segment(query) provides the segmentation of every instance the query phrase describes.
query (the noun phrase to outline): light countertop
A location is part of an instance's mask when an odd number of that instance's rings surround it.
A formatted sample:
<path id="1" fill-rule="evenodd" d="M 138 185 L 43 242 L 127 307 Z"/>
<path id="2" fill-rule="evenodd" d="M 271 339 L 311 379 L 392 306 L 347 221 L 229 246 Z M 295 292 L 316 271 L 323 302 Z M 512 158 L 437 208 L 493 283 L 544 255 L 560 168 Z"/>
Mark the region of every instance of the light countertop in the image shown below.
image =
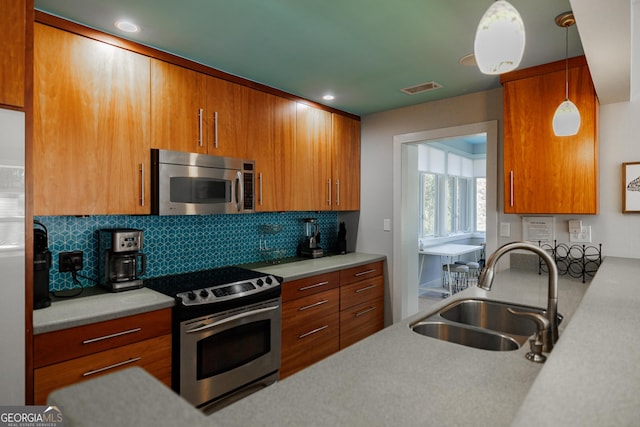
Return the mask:
<path id="1" fill-rule="evenodd" d="M 137 314 L 174 306 L 175 302 L 173 298 L 146 288 L 113 293 L 95 287 L 85 289 L 84 296 L 73 298 L 55 300 L 51 306 L 33 312 L 34 335 Z M 289 263 L 256 267 L 251 269 L 282 277 L 287 281 L 347 268 L 385 259 L 383 255 L 356 253 L 344 254 Z"/>
<path id="2" fill-rule="evenodd" d="M 633 425 L 640 414 L 639 374 L 640 344 L 636 337 L 640 321 L 640 291 L 637 286 L 640 275 L 640 260 L 613 258 L 606 258 L 591 285 L 563 277 L 559 277 L 559 312 L 566 317 L 560 326 L 560 339 L 545 364 L 535 364 L 523 358 L 528 346 L 515 351 L 497 352 L 475 349 L 417 335 L 407 327 L 411 322 L 426 316 L 455 299 L 472 296 L 546 307 L 547 277 L 520 270 L 498 272 L 491 292 L 474 287 L 439 302 L 427 311 L 395 324 L 306 369 L 207 417 L 206 422 L 213 426 L 358 426 L 489 425 L 493 426 L 524 425 L 574 425 L 578 426 Z M 50 403 L 60 405 L 80 420 L 82 412 L 89 419 L 104 411 L 105 417 L 110 411 L 110 400 L 115 399 L 123 411 L 122 403 L 131 398 L 131 412 L 142 410 L 126 389 L 126 370 L 111 375 L 120 377 L 111 394 L 103 392 L 105 379 L 99 378 L 54 392 L 50 397 Z M 85 412 L 81 403 L 76 403 L 77 396 L 100 388 L 102 405 L 93 405 L 91 413 Z M 154 386 L 145 393 L 150 397 L 157 391 Z"/>

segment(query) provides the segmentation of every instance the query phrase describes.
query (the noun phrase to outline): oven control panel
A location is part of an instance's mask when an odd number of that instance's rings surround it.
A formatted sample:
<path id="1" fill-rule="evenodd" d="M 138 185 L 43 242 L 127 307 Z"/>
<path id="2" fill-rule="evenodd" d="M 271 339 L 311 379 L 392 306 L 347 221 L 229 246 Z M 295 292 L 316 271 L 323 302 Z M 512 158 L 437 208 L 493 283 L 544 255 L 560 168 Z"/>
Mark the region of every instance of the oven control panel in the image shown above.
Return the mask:
<path id="1" fill-rule="evenodd" d="M 280 286 L 279 278 L 271 275 L 267 275 L 262 277 L 230 283 L 224 285 L 208 287 L 179 293 L 175 296 L 181 300 L 182 305 L 189 306 L 208 304 L 230 300 L 247 296 Z"/>

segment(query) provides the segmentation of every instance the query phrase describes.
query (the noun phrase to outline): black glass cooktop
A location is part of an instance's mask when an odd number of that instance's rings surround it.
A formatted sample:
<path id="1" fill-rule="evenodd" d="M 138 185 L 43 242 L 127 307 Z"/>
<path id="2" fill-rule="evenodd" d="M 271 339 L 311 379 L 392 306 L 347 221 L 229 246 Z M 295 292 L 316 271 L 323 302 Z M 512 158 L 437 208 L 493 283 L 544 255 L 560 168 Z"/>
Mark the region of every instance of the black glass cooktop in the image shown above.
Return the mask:
<path id="1" fill-rule="evenodd" d="M 268 275 L 259 272 L 238 267 L 222 267 L 222 268 L 165 276 L 144 280 L 144 285 L 151 289 L 169 296 L 175 296 L 180 293 L 230 284 L 264 277 Z"/>

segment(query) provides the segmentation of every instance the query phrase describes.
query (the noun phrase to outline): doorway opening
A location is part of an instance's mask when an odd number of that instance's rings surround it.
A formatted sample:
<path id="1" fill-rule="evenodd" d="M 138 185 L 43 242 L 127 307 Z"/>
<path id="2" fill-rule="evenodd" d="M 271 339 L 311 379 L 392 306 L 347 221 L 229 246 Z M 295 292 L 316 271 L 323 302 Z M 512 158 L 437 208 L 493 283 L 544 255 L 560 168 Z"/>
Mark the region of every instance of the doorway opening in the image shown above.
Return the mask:
<path id="1" fill-rule="evenodd" d="M 462 239 L 484 238 L 487 252 L 492 252 L 497 246 L 497 155 L 498 149 L 497 120 L 394 136 L 394 163 L 393 260 L 392 309 L 394 323 L 418 312 L 419 278 L 419 245 L 425 234 L 433 232 L 429 239 L 429 244 L 444 243 Z M 469 160 L 459 160 L 463 157 L 472 160 L 473 155 L 464 155 L 460 141 L 474 138 L 485 139 L 484 181 L 485 185 L 484 200 L 485 210 L 483 215 L 476 212 L 472 214 L 469 198 L 470 181 L 463 175 L 469 175 Z M 442 170 L 451 169 L 452 174 L 440 174 L 441 201 L 438 205 L 440 215 L 432 215 L 425 221 L 423 212 L 425 200 L 418 196 L 430 184 L 424 181 L 425 173 Z M 432 166 L 420 164 L 420 151 L 437 149 L 450 154 L 444 154 L 433 151 Z M 484 216 L 484 234 L 477 229 L 479 215 Z M 456 202 L 460 208 L 458 214 L 451 209 Z M 452 160 L 450 167 L 446 162 L 449 156 Z M 462 173 L 463 163 L 467 164 L 466 171 Z M 447 202 L 447 190 L 449 195 L 451 203 Z"/>

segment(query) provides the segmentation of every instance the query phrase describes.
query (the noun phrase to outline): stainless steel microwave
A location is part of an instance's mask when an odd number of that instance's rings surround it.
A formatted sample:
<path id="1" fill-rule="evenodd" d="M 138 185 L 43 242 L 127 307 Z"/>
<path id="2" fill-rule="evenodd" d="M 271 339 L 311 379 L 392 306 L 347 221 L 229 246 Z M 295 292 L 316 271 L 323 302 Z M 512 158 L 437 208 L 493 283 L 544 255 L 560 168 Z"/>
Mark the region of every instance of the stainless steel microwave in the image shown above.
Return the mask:
<path id="1" fill-rule="evenodd" d="M 151 149 L 151 213 L 158 215 L 185 215 L 247 213 L 254 212 L 254 161 L 250 160 L 157 149 Z"/>

